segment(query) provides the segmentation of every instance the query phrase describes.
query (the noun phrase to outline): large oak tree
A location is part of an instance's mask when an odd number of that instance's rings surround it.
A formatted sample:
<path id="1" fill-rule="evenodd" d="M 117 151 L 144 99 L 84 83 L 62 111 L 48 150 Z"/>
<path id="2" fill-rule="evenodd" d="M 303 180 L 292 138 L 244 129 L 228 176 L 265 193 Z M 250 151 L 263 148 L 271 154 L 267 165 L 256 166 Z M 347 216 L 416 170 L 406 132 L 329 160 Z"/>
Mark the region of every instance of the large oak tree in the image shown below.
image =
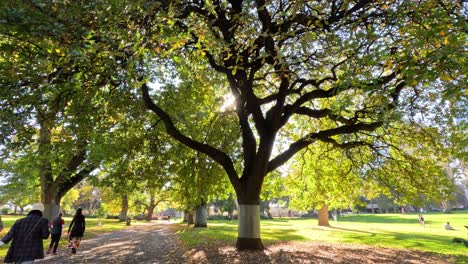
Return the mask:
<path id="1" fill-rule="evenodd" d="M 161 106 L 158 96 L 150 92 L 146 83 L 142 87 L 143 97 L 147 107 L 163 121 L 169 134 L 185 145 L 209 156 L 223 167 L 237 194 L 240 210 L 237 249 L 261 249 L 259 214 L 259 197 L 265 176 L 279 167 L 301 150 L 318 141 L 326 142 L 340 149 L 372 144 L 367 137 L 384 132 L 385 125 L 413 106 L 411 101 L 427 99 L 422 92 L 424 87 L 445 83 L 445 87 L 437 87 L 439 93 L 456 99 L 463 80 L 461 65 L 462 41 L 460 36 L 464 21 L 461 1 L 375 1 L 363 0 L 303 1 L 265 0 L 225 1 L 156 1 L 153 6 L 162 12 L 145 13 L 140 32 L 152 41 L 151 52 L 158 55 L 164 54 L 173 59 L 173 65 L 180 75 L 168 81 L 173 83 L 211 71 L 216 71 L 223 80 L 209 83 L 212 89 L 227 89 L 235 98 L 236 122 L 241 131 L 242 168 L 236 169 L 231 155 L 222 149 L 185 132 L 180 123 Z"/>

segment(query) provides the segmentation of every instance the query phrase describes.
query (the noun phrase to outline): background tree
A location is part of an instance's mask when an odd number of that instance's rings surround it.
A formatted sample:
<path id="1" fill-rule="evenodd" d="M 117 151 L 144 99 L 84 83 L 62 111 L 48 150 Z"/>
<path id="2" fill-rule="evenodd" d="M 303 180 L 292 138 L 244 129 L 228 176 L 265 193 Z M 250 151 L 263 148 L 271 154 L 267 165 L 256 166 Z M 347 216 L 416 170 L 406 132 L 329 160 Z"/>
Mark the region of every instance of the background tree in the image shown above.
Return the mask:
<path id="1" fill-rule="evenodd" d="M 270 202 L 277 202 L 278 206 L 279 206 L 281 202 L 281 198 L 285 197 L 286 193 L 285 187 L 283 183 L 283 177 L 279 171 L 274 171 L 270 177 L 266 178 L 262 189 L 260 207 L 260 213 L 263 218 L 271 219 L 272 217 L 270 210 Z"/>
<path id="2" fill-rule="evenodd" d="M 79 191 L 76 189 L 78 188 L 73 188 L 65 194 L 61 201 L 61 211 L 65 214 L 70 215 L 74 213 L 73 210 L 73 206 L 80 196 Z"/>
<path id="3" fill-rule="evenodd" d="M 93 185 L 87 181 L 82 181 L 77 185 L 76 189 L 79 195 L 78 200 L 77 198 L 73 204 L 74 209 L 81 208 L 89 215 L 95 215 L 97 210 L 100 206 L 101 202 L 101 189 Z"/>
<path id="4" fill-rule="evenodd" d="M 61 198 L 73 187 L 98 167 L 100 158 L 92 150 L 97 138 L 112 125 L 112 118 L 102 118 L 111 112 L 109 105 L 105 105 L 103 99 L 112 100 L 115 107 L 120 106 L 121 98 L 126 98 L 117 87 L 121 86 L 126 77 L 122 70 L 128 61 L 128 51 L 108 37 L 119 29 L 112 17 L 112 12 L 123 9 L 115 2 L 112 9 L 89 2 L 85 4 L 71 1 L 3 1 L 0 5 L 0 35 L 3 39 L 0 43 L 0 85 L 5 88 L 0 93 L 0 129 L 2 136 L 0 140 L 2 159 L 8 159 L 9 151 L 34 145 L 37 162 L 36 166 L 41 182 L 41 200 L 45 208 L 44 215 L 49 218 L 58 213 Z"/>
<path id="5" fill-rule="evenodd" d="M 356 173 L 358 168 L 354 168 L 352 163 L 343 152 L 334 149 L 322 143 L 309 147 L 297 160 L 293 167 L 293 172 L 286 177 L 285 185 L 290 195 L 290 207 L 301 211 L 318 210 L 318 224 L 321 226 L 329 226 L 329 209 L 345 209 L 350 207 L 357 201 L 365 186 L 365 181 Z"/>
<path id="6" fill-rule="evenodd" d="M 22 215 L 26 206 L 40 201 L 40 192 L 39 188 L 40 184 L 38 177 L 37 171 L 33 168 L 33 164 L 37 164 L 36 156 L 32 153 L 33 149 L 29 148 L 22 151 L 10 153 L 10 158 L 0 161 L 0 175 L 2 175 L 2 179 L 0 187 L 0 204 L 9 204 L 15 207 L 15 214 L 16 212 L 16 207 L 20 209 L 19 213 Z"/>

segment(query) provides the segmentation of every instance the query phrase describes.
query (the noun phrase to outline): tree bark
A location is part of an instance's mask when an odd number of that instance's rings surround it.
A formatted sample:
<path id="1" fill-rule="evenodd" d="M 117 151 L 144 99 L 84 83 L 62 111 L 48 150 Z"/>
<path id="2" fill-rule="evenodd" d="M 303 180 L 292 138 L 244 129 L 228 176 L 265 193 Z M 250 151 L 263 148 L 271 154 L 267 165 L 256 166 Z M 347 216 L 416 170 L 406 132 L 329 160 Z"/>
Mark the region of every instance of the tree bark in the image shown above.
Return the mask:
<path id="1" fill-rule="evenodd" d="M 57 215 L 60 209 L 60 197 L 58 197 L 58 187 L 53 178 L 52 171 L 52 167 L 51 163 L 49 159 L 51 150 L 51 124 L 45 119 L 40 119 L 39 122 L 40 125 L 38 143 L 39 165 L 39 173 L 41 184 L 41 201 L 44 207 L 43 216 L 49 220 L 56 215 Z"/>
<path id="2" fill-rule="evenodd" d="M 146 221 L 151 221 L 153 216 L 154 210 L 157 204 L 156 205 L 154 197 L 151 197 L 149 206 L 147 208 L 148 212 L 147 214 Z"/>
<path id="3" fill-rule="evenodd" d="M 122 204 L 121 211 L 119 215 L 119 221 L 122 222 L 126 221 L 128 210 L 128 196 L 125 194 L 123 194 L 121 198 L 122 198 Z"/>
<path id="4" fill-rule="evenodd" d="M 183 223 L 188 223 L 189 213 L 189 211 L 187 210 L 184 211 Z"/>
<path id="5" fill-rule="evenodd" d="M 260 236 L 260 213 L 259 204 L 243 204 L 239 202 L 238 230 L 238 237 L 236 247 L 239 250 L 263 250 L 264 248 Z"/>
<path id="6" fill-rule="evenodd" d="M 328 207 L 325 203 L 320 210 L 318 212 L 318 225 L 321 226 L 329 226 L 329 216 Z"/>
<path id="7" fill-rule="evenodd" d="M 57 190 L 59 188 L 54 184 L 49 184 L 45 189 L 43 193 L 42 202 L 44 207 L 43 216 L 44 217 L 50 220 L 57 216 L 59 214 L 60 210 L 60 202 L 62 197 L 60 197 Z"/>
<path id="8" fill-rule="evenodd" d="M 188 212 L 187 219 L 187 224 L 189 225 L 193 225 L 194 223 L 194 214 L 192 210 Z"/>
<path id="9" fill-rule="evenodd" d="M 207 203 L 203 202 L 195 208 L 195 220 L 194 227 L 207 227 L 207 211 L 206 204 Z"/>

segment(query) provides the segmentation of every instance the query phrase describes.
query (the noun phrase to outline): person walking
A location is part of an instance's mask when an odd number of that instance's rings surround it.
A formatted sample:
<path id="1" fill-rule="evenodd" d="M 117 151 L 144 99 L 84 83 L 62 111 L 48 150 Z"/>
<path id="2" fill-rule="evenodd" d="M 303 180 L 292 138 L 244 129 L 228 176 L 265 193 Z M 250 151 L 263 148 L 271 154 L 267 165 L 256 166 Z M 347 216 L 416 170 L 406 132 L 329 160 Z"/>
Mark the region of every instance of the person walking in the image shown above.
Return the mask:
<path id="1" fill-rule="evenodd" d="M 35 259 L 43 259 L 44 257 L 43 240 L 48 238 L 49 234 L 48 225 L 48 220 L 42 217 L 42 212 L 39 210 L 31 210 L 26 217 L 16 221 L 9 231 L 0 241 L 0 246 L 7 244 L 12 240 L 12 241 L 4 260 L 5 263 L 13 263 L 29 264 L 33 263 Z"/>
<path id="2" fill-rule="evenodd" d="M 58 245 L 61 237 L 63 225 L 64 225 L 64 221 L 62 218 L 62 213 L 58 213 L 58 217 L 51 221 L 50 226 L 51 240 L 47 254 L 50 254 L 52 249 L 53 256 L 54 255 L 56 255 Z"/>
<path id="3" fill-rule="evenodd" d="M 85 229 L 85 218 L 83 214 L 82 213 L 82 209 L 78 208 L 71 222 L 67 233 L 69 234 L 69 248 L 71 248 L 71 250 L 72 254 L 76 254 L 76 252 L 80 244 L 81 238 L 83 237 Z"/>
<path id="4" fill-rule="evenodd" d="M 422 226 L 425 226 L 425 222 L 424 217 L 422 213 L 420 213 L 419 216 L 419 221 Z"/>

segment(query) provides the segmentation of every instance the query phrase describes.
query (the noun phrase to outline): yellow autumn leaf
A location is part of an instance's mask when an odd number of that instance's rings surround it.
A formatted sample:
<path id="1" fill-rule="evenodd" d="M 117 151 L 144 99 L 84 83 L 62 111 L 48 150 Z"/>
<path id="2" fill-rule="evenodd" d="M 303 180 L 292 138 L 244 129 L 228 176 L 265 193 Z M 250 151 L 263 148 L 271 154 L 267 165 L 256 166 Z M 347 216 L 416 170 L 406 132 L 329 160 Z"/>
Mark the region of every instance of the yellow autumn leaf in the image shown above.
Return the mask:
<path id="1" fill-rule="evenodd" d="M 451 81 L 452 78 L 447 74 L 442 74 L 440 77 L 441 80 L 446 81 Z"/>
<path id="2" fill-rule="evenodd" d="M 444 45 L 448 45 L 450 42 L 449 43 L 449 39 L 450 38 L 446 37 L 444 39 Z"/>
<path id="3" fill-rule="evenodd" d="M 391 60 L 386 60 L 384 64 L 385 68 L 390 69 L 388 68 L 392 68 L 393 64 L 393 61 Z"/>

